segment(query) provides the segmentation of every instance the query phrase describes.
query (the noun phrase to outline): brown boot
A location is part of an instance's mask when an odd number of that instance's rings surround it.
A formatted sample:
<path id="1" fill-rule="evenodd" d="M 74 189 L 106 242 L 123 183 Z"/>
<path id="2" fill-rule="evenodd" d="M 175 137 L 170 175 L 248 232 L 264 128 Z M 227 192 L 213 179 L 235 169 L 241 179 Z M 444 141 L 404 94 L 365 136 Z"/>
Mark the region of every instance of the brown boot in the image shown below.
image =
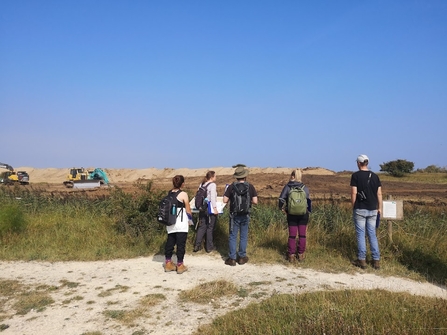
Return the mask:
<path id="1" fill-rule="evenodd" d="M 380 268 L 380 260 L 373 260 L 373 267 L 375 270 L 379 270 Z"/>
<path id="2" fill-rule="evenodd" d="M 305 257 L 305 256 L 304 252 L 303 254 L 298 254 L 298 261 L 300 262 L 304 261 Z"/>
<path id="3" fill-rule="evenodd" d="M 287 259 L 290 263 L 294 263 L 296 260 L 296 255 L 294 254 L 287 254 Z"/>
<path id="4" fill-rule="evenodd" d="M 352 264 L 363 269 L 366 269 L 367 267 L 366 260 L 362 260 L 359 259 L 355 260 Z"/>
<path id="5" fill-rule="evenodd" d="M 182 263 L 181 265 L 177 266 L 177 274 L 181 274 L 185 272 L 185 270 L 186 272 L 188 268 Z"/>
<path id="6" fill-rule="evenodd" d="M 176 265 L 171 261 L 169 261 L 165 263 L 165 272 L 176 271 L 177 269 Z"/>
<path id="7" fill-rule="evenodd" d="M 227 258 L 225 262 L 226 265 L 232 266 L 236 266 L 236 260 L 229 258 Z"/>

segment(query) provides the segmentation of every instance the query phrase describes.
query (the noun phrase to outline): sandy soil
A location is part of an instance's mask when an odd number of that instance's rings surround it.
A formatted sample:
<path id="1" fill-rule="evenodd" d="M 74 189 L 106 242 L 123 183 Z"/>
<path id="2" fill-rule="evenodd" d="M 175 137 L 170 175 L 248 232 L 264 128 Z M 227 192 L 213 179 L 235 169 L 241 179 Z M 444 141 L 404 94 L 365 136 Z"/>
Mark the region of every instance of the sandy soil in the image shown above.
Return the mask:
<path id="1" fill-rule="evenodd" d="M 415 282 L 405 279 L 390 277 L 383 278 L 368 271 L 359 270 L 349 274 L 337 274 L 323 273 L 290 265 L 254 265 L 249 263 L 232 267 L 226 266 L 219 254 L 186 254 L 185 261 L 190 270 L 180 275 L 173 272 L 165 273 L 162 268 L 163 256 L 100 262 L 64 262 L 56 263 L 34 262 L 0 262 L 1 279 L 17 279 L 26 284 L 34 286 L 47 284 L 61 287 L 51 293 L 54 303 L 41 312 L 32 311 L 23 316 L 17 315 L 0 323 L 10 325 L 2 334 L 43 335 L 78 335 L 88 332 L 100 331 L 103 335 L 131 334 L 137 330 L 145 334 L 191 334 L 201 324 L 208 323 L 217 316 L 279 293 L 300 293 L 318 290 L 365 289 L 381 289 L 433 297 L 447 298 L 446 288 L 426 283 Z M 245 298 L 234 296 L 209 302 L 208 304 L 183 303 L 178 300 L 179 292 L 192 288 L 199 284 L 220 279 L 228 280 L 249 291 L 249 296 Z M 147 294 L 162 293 L 167 299 L 149 310 L 146 317 L 139 318 L 129 327 L 105 316 L 103 312 L 107 310 L 133 310 L 137 305 L 138 301 Z M 61 285 L 62 281 L 80 284 L 73 288 Z M 105 292 L 111 292 L 110 296 L 103 296 Z M 69 299 L 80 296 L 81 300 Z"/>

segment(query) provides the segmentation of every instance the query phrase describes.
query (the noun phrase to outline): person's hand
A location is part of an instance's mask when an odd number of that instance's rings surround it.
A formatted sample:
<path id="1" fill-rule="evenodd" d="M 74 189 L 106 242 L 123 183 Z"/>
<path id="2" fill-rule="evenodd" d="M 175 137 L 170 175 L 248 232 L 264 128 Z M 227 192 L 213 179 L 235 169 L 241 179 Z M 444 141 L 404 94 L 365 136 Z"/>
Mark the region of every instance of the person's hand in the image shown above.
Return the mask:
<path id="1" fill-rule="evenodd" d="M 217 215 L 218 215 L 218 211 L 216 207 L 214 209 L 214 214 Z"/>

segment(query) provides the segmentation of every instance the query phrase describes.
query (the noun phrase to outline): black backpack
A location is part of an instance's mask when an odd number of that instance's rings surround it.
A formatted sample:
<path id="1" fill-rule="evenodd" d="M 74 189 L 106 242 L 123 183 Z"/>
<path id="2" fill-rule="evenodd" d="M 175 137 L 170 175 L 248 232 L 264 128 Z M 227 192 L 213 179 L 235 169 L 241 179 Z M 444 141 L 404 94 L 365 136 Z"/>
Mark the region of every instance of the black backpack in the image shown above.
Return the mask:
<path id="1" fill-rule="evenodd" d="M 249 214 L 250 211 L 251 201 L 249 189 L 249 183 L 247 182 L 242 183 L 238 182 L 234 182 L 230 200 L 230 210 L 231 214 L 238 215 L 242 215 Z"/>
<path id="2" fill-rule="evenodd" d="M 205 212 L 207 209 L 207 204 L 205 201 L 205 200 L 207 197 L 207 188 L 210 184 L 209 182 L 207 185 L 201 184 L 198 189 L 195 196 L 195 208 L 199 210 L 201 212 Z"/>
<path id="3" fill-rule="evenodd" d="M 183 208 L 182 206 L 181 209 L 177 214 L 177 201 L 178 203 L 177 197 L 181 190 L 175 192 L 169 191 L 167 196 L 164 197 L 160 202 L 158 211 L 157 216 L 157 221 L 162 224 L 167 226 L 174 225 L 178 216 L 178 215 L 182 214 Z"/>

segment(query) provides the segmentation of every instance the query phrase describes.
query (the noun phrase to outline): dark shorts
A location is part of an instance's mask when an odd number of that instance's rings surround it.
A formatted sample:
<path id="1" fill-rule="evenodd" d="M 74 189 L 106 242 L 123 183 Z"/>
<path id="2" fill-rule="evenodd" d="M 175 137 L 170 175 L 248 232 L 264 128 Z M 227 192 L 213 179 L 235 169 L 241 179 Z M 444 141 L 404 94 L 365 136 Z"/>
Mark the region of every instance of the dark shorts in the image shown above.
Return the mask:
<path id="1" fill-rule="evenodd" d="M 293 215 L 287 214 L 287 221 L 289 226 L 307 225 L 309 220 L 309 213 L 307 213 L 303 215 Z"/>

